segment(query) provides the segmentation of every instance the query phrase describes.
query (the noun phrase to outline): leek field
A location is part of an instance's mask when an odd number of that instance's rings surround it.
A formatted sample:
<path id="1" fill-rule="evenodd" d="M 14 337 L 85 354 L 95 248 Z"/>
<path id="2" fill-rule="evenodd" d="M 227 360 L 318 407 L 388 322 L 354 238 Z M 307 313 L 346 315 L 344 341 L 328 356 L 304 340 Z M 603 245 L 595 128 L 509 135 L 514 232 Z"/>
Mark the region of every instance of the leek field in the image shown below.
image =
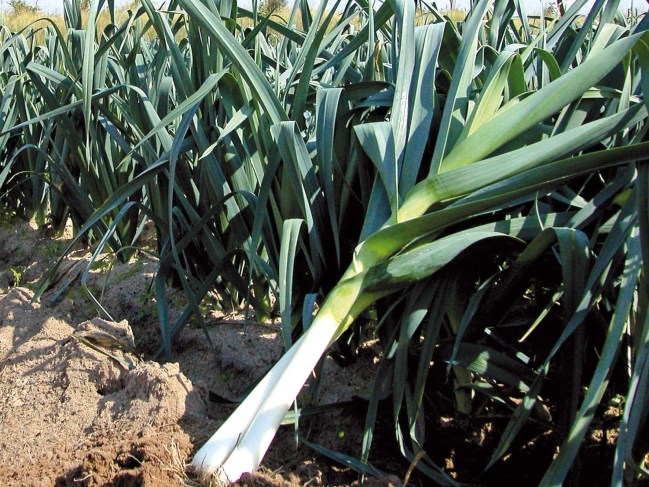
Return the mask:
<path id="1" fill-rule="evenodd" d="M 464 17 L 451 16 L 424 0 L 340 0 L 311 6 L 304 0 L 275 13 L 254 0 L 250 11 L 231 0 L 173 0 L 162 6 L 143 0 L 123 10 L 106 0 L 64 0 L 63 23 L 46 19 L 20 27 L 0 22 L 0 206 L 3 220 L 28 220 L 56 235 L 72 224 L 75 236 L 34 286 L 35 301 L 48 292 L 68 251 L 85 245 L 93 255 L 79 278 L 100 317 L 115 320 L 85 280 L 106 255 L 130 263 L 144 252 L 154 255 L 157 267 L 150 291 L 157 306 L 155 359 L 174 361 L 174 346 L 187 326 L 208 328 L 207 311 L 240 312 L 242 330 L 248 321 L 280 323 L 284 353 L 205 444 L 197 444 L 191 470 L 227 483 L 257 468 L 281 423 L 325 461 L 342 464 L 363 478 L 395 476 L 407 485 L 501 485 L 491 472 L 532 472 L 521 485 L 589 485 L 596 464 L 598 485 L 639 485 L 649 478 L 649 18 L 623 11 L 618 0 L 576 1 L 550 16 L 531 14 L 520 0 L 476 0 Z M 309 440 L 310 423 L 337 404 L 321 404 L 317 384 L 325 355 L 344 365 L 358 360 L 358 348 L 369 339 L 377 340 L 375 377 L 363 401 L 362 434 L 354 455 Z M 442 417 L 456 425 L 454 468 L 438 453 Z M 462 471 L 461 446 L 483 435 L 471 474 Z M 182 312 L 171 313 L 168 293 L 180 290 Z M 593 432 L 604 431 L 603 447 L 597 447 Z"/>

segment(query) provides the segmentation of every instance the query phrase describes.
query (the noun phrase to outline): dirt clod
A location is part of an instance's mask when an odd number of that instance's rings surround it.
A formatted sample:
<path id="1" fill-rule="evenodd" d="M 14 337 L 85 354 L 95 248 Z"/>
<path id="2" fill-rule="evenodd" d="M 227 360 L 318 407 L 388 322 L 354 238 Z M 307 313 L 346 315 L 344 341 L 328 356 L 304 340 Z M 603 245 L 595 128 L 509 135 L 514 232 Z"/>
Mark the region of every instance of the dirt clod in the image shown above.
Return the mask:
<path id="1" fill-rule="evenodd" d="M 187 456 L 192 445 L 182 425 L 206 414 L 204 401 L 188 379 L 181 373 L 177 364 L 140 363 L 136 369 L 129 371 L 108 355 L 71 338 L 73 332 L 103 333 L 133 343 L 133 336 L 126 322 L 114 323 L 98 319 L 87 321 L 76 327 L 61 318 L 56 310 L 31 302 L 32 292 L 24 288 L 15 288 L 0 298 L 0 422 L 3 430 L 0 439 L 0 477 L 5 485 L 97 485 L 108 483 L 115 485 L 140 485 L 148 480 L 154 485 L 179 483 L 173 473 L 170 449 L 173 443 Z M 114 358 L 124 358 L 127 352 L 110 350 Z"/>

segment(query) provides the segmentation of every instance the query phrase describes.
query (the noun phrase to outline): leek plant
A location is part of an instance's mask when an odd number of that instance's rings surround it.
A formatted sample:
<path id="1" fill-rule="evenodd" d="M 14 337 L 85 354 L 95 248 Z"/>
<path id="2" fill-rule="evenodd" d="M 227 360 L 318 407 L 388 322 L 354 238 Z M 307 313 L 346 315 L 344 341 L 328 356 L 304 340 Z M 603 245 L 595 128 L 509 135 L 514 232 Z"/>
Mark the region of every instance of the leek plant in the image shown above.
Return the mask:
<path id="1" fill-rule="evenodd" d="M 427 370 L 444 322 L 455 337 L 455 344 L 445 355 L 458 387 L 458 406 L 471 413 L 471 390 L 482 391 L 503 401 L 504 386 L 517 388 L 522 398 L 491 462 L 501 457 L 539 401 L 539 394 L 550 364 L 564 345 L 576 353 L 572 381 L 582 383 L 580 338 L 587 314 L 602 299 L 605 289 L 618 299 L 603 355 L 597 364 L 591 386 L 579 410 L 579 387 L 572 387 L 564 445 L 542 481 L 555 485 L 565 480 L 606 383 L 625 325 L 646 318 L 644 305 L 637 302 L 631 314 L 632 297 L 641 287 L 640 221 L 638 199 L 644 190 L 637 184 L 649 146 L 643 140 L 647 129 L 642 74 L 647 37 L 640 27 L 633 32 L 609 23 L 612 11 L 596 6 L 587 20 L 601 16 L 597 29 L 574 31 L 577 37 L 561 37 L 582 6 L 577 4 L 551 30 L 535 33 L 525 24 L 524 36 L 510 29 L 512 15 L 522 5 L 485 1 L 477 3 L 459 32 L 443 21 L 414 29 L 414 8 L 410 2 L 390 2 L 395 13 L 390 52 L 393 84 L 386 119 L 354 125 L 354 134 L 376 170 L 361 235 L 350 264 L 324 300 L 313 322 L 194 458 L 193 465 L 206 471 L 218 470 L 224 480 L 233 480 L 258 466 L 279 425 L 317 361 L 367 307 L 390 295 L 390 328 L 387 332 L 385 368 L 393 371 L 394 420 L 403 454 L 411 461 L 421 457 L 425 440 L 415 428 L 424 403 Z M 497 321 L 498 309 L 489 306 L 485 296 L 496 295 L 501 306 L 525 267 L 553 248 L 563 279 L 552 302 L 562 301 L 566 325 L 551 350 L 535 364 L 523 354 L 513 357 L 488 345 L 463 340 L 471 327 L 498 336 L 494 322 L 479 319 L 482 307 Z M 493 262 L 511 260 L 512 271 L 491 269 L 493 276 L 475 276 L 460 267 L 448 268 L 454 259 L 473 252 L 487 253 Z M 416 467 L 438 483 L 454 483 L 425 454 Z M 384 384 L 379 384 L 368 417 L 363 456 L 367 461 L 379 393 Z M 459 48 L 455 60 L 443 60 L 444 42 L 450 31 L 458 37 Z M 413 345 L 422 341 L 416 376 L 409 389 L 408 363 Z M 443 102 L 436 78 L 447 62 L 453 72 Z M 599 226 L 590 240 L 586 230 L 594 219 L 610 222 L 610 231 Z M 634 464 L 628 452 L 615 463 L 620 472 Z M 283 158 L 308 157 L 308 151 L 282 152 Z M 608 273 L 611 266 L 625 273 L 621 284 Z M 477 290 L 465 280 L 474 277 L 483 281 Z M 647 374 L 640 361 L 632 376 Z M 410 289 L 394 305 L 394 293 Z M 596 173 L 608 183 L 604 185 L 591 181 Z M 407 430 L 400 427 L 404 402 Z M 286 256 L 295 252 L 288 238 Z M 578 190 L 565 185 L 579 180 Z M 628 392 L 635 398 L 638 390 L 633 385 Z M 515 37 L 527 44 L 507 43 Z M 611 208 L 611 200 L 626 194 Z"/>

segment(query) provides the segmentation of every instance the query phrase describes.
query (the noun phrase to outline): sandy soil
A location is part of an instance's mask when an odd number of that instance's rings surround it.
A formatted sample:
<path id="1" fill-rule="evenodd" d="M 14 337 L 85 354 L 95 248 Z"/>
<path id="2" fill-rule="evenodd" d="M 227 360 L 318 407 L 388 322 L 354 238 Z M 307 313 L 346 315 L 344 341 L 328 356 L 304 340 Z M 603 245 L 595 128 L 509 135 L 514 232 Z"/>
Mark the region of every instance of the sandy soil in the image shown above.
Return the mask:
<path id="1" fill-rule="evenodd" d="M 149 285 L 155 273 L 156 261 L 144 255 L 127 264 L 99 265 L 89 275 L 88 284 L 113 320 L 102 319 L 78 282 L 91 254 L 81 246 L 67 258 L 53 285 L 39 301 L 33 302 L 35 284 L 65 246 L 70 235 L 55 240 L 28 223 L 19 223 L 0 227 L 0 485 L 190 485 L 194 482 L 184 474 L 184 463 L 230 413 L 236 400 L 282 355 L 282 345 L 276 324 L 243 323 L 238 317 L 208 316 L 210 344 L 204 330 L 188 326 L 175 342 L 173 362 L 161 364 L 150 360 L 159 347 L 157 316 Z M 332 409 L 307 426 L 310 440 L 353 455 L 358 455 L 364 412 L 362 397 L 369 391 L 376 363 L 376 351 L 368 343 L 356 365 L 342 369 L 329 359 L 324 365 L 321 404 L 345 401 L 346 409 Z M 282 430 L 267 455 L 263 472 L 241 480 L 243 485 L 350 485 L 357 477 L 350 469 L 334 465 L 303 446 L 296 450 L 291 427 Z M 395 485 L 400 482 L 395 478 L 381 481 L 380 485 Z M 172 294 L 169 301 L 183 304 L 180 296 Z"/>

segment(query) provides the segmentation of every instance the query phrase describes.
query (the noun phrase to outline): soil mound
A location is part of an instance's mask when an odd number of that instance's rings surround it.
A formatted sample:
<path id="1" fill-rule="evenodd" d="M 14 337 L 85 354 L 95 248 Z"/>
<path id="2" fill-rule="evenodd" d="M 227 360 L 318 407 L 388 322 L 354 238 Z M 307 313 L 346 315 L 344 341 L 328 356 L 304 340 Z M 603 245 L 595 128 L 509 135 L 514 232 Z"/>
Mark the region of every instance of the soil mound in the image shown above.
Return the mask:
<path id="1" fill-rule="evenodd" d="M 139 358 L 130 351 L 134 348 L 132 331 L 125 321 L 118 323 L 95 319 L 73 326 L 67 321 L 65 302 L 53 309 L 31 302 L 32 292 L 24 288 L 14 288 L 0 298 L 0 477 L 2 485 L 95 485 L 109 483 L 113 485 L 171 485 L 179 483 L 177 474 L 182 472 L 182 460 L 191 450 L 190 433 L 200 428 L 206 416 L 205 403 L 190 381 L 180 372 L 178 364 L 138 363 Z"/>

